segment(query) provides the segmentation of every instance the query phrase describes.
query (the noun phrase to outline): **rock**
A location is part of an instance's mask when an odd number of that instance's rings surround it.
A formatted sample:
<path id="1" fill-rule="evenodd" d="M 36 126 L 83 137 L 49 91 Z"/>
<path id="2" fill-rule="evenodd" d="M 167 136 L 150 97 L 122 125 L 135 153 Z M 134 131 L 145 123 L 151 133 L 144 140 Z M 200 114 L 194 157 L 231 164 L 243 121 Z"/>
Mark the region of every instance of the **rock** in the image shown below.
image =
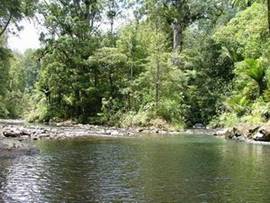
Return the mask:
<path id="1" fill-rule="evenodd" d="M 139 131 L 139 133 L 144 131 L 144 129 L 143 128 L 139 128 L 137 131 L 138 133 Z"/>
<path id="2" fill-rule="evenodd" d="M 31 132 L 27 132 L 26 130 L 22 130 L 21 132 L 21 136 L 30 136 L 31 134 Z"/>
<path id="3" fill-rule="evenodd" d="M 11 138 L 20 137 L 22 135 L 20 131 L 7 130 L 3 132 L 3 135 L 6 137 L 13 137 Z"/>
<path id="4" fill-rule="evenodd" d="M 39 150 L 34 147 L 31 143 L 21 139 L 16 139 L 4 138 L 0 140 L 0 158 L 3 157 L 7 157 L 11 158 L 14 157 L 14 158 L 21 155 L 26 155 L 24 154 L 30 155 L 39 153 Z"/>
<path id="5" fill-rule="evenodd" d="M 46 138 L 51 137 L 49 136 L 51 135 L 44 133 L 37 136 L 40 138 Z"/>
<path id="6" fill-rule="evenodd" d="M 270 126 L 265 125 L 265 126 L 260 127 L 258 131 L 254 134 L 252 138 L 254 139 L 252 140 L 259 141 L 270 141 Z"/>
<path id="7" fill-rule="evenodd" d="M 233 128 L 223 129 L 219 130 L 214 133 L 215 136 L 223 136 L 227 139 L 231 139 L 239 141 L 243 141 L 248 142 L 249 140 L 262 141 L 270 141 L 270 126 L 266 125 L 261 127 L 257 125 L 254 125 L 242 124 Z"/>
<path id="8" fill-rule="evenodd" d="M 255 131 L 259 131 L 257 130 L 261 127 L 259 126 L 252 126 L 254 127 L 250 127 L 249 131 L 250 135 L 251 135 L 255 133 L 257 132 Z"/>
<path id="9" fill-rule="evenodd" d="M 59 127 L 71 127 L 76 125 L 77 123 L 71 120 L 69 120 L 65 121 L 56 123 L 56 126 Z"/>
<path id="10" fill-rule="evenodd" d="M 266 136 L 262 133 L 261 132 L 257 132 L 255 135 L 254 133 L 253 140 L 258 141 L 267 141 Z"/>
<path id="11" fill-rule="evenodd" d="M 119 132 L 116 130 L 112 130 L 110 133 L 110 135 L 115 136 L 119 135 Z"/>
<path id="12" fill-rule="evenodd" d="M 195 129 L 202 129 L 206 127 L 201 123 L 197 123 L 192 127 Z"/>
<path id="13" fill-rule="evenodd" d="M 235 136 L 231 139 L 236 140 L 241 142 L 245 142 L 247 138 L 243 136 L 239 136 L 237 137 Z"/>
<path id="14" fill-rule="evenodd" d="M 230 138 L 243 136 L 244 138 L 251 139 L 253 135 L 259 128 L 260 127 L 256 125 L 242 124 L 240 125 L 239 125 L 233 128 L 231 136 L 228 137 Z"/>
<path id="15" fill-rule="evenodd" d="M 250 139 L 254 133 L 255 132 L 258 130 L 258 126 L 243 125 L 239 125 L 233 128 L 229 128 L 221 129 L 215 132 L 214 135 L 215 136 L 222 136 L 226 138 L 227 139 L 241 140 L 241 141 L 246 139 Z"/>
<path id="16" fill-rule="evenodd" d="M 214 136 L 218 136 L 222 137 L 229 138 L 229 139 L 233 137 L 232 132 L 233 132 L 231 128 L 223 128 L 225 129 L 221 129 L 215 132 L 214 135 Z"/>
<path id="17" fill-rule="evenodd" d="M 3 132 L 2 128 L 1 130 L 0 128 L 0 138 L 3 137 L 4 137 Z"/>

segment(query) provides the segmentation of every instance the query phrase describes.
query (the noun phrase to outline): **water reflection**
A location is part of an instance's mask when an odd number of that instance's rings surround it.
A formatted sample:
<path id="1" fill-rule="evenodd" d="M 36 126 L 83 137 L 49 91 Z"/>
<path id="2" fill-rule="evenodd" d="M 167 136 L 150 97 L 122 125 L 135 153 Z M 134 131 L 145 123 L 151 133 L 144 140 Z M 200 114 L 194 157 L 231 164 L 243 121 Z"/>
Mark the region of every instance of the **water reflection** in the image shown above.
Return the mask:
<path id="1" fill-rule="evenodd" d="M 227 142 L 212 137 L 183 136 L 174 138 L 124 139 L 85 139 L 81 140 L 44 142 L 39 143 L 41 154 L 30 156 L 22 156 L 15 159 L 0 159 L 0 202 L 113 202 L 126 202 L 130 201 L 137 202 L 270 202 L 270 196 L 268 192 L 270 188 L 269 176 L 270 158 L 270 147 L 266 146 L 241 144 L 233 142 Z"/>

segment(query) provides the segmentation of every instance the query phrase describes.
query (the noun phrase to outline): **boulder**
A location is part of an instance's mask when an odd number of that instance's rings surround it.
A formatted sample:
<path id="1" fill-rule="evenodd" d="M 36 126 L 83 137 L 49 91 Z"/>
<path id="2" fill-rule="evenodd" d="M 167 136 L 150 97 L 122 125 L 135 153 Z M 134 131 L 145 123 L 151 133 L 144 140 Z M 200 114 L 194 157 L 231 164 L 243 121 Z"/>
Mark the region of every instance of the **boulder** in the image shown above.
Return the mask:
<path id="1" fill-rule="evenodd" d="M 256 134 L 257 130 L 258 132 L 259 126 L 255 125 L 242 124 L 240 125 L 239 125 L 233 128 L 232 133 L 232 137 L 238 137 L 243 136 L 244 138 L 251 139 L 255 132 Z"/>
<path id="2" fill-rule="evenodd" d="M 218 136 L 228 138 L 232 137 L 232 129 L 230 128 L 223 128 L 225 129 L 220 129 L 215 132 L 214 135 L 214 136 Z"/>
<path id="3" fill-rule="evenodd" d="M 258 141 L 266 141 L 266 139 L 265 135 L 260 132 L 258 132 L 253 135 L 253 140 Z"/>
<path id="4" fill-rule="evenodd" d="M 202 129 L 207 128 L 201 123 L 197 123 L 192 127 L 195 129 Z"/>
<path id="5" fill-rule="evenodd" d="M 11 138 L 20 137 L 22 135 L 21 131 L 6 130 L 3 132 L 3 135 L 6 137 L 13 137 Z"/>
<path id="6" fill-rule="evenodd" d="M 108 132 L 108 134 L 114 136 L 118 136 L 120 133 L 116 130 L 112 130 Z"/>
<path id="7" fill-rule="evenodd" d="M 266 125 L 261 127 L 260 127 L 256 133 L 254 134 L 252 138 L 254 139 L 252 140 L 259 141 L 270 141 L 270 126 Z"/>
<path id="8" fill-rule="evenodd" d="M 215 136 L 222 136 L 226 138 L 227 139 L 231 139 L 243 141 L 244 140 L 250 139 L 254 139 L 253 137 L 258 131 L 260 127 L 256 125 L 252 125 L 242 124 L 237 126 L 236 126 L 232 128 L 228 128 L 222 129 L 219 130 L 214 133 Z M 270 128 L 269 130 L 269 135 L 270 133 Z"/>

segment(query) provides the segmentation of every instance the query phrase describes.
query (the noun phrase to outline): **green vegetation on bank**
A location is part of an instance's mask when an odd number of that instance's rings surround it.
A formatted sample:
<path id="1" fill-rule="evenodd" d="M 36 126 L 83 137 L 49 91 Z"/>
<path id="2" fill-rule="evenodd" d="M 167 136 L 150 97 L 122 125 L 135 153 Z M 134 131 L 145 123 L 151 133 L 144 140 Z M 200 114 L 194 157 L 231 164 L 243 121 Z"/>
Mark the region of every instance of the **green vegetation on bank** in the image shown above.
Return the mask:
<path id="1" fill-rule="evenodd" d="M 100 0 L 96 1 L 80 0 L 73 1 L 69 0 L 41 1 L 34 0 L 12 1 L 4 0 L 0 8 L 0 116 L 12 118 L 23 117 L 31 121 L 45 122 L 71 119 L 84 123 L 92 123 L 127 126 L 187 127 L 200 123 L 214 127 L 232 125 L 239 122 L 252 123 L 266 123 L 270 118 L 270 60 L 269 1 L 235 0 L 146 0 L 142 1 Z M 44 30 L 40 35 L 42 46 L 39 50 L 28 50 L 23 54 L 13 52 L 7 48 L 7 36 L 21 28 L 18 23 L 21 18 L 35 16 L 39 18 Z"/>

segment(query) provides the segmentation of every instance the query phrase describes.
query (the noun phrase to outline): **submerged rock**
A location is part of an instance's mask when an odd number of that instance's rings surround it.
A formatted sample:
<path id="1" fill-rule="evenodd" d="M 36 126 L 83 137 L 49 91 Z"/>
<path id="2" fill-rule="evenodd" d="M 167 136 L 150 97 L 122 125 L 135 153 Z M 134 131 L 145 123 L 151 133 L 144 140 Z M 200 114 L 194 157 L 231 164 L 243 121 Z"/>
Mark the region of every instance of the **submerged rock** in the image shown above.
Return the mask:
<path id="1" fill-rule="evenodd" d="M 39 150 L 36 148 L 34 146 L 31 142 L 24 140 L 13 138 L 13 139 L 2 137 L 0 140 L 0 158 L 3 157 L 7 157 L 11 158 L 14 157 L 14 158 L 21 155 L 33 155 L 39 153 Z"/>

